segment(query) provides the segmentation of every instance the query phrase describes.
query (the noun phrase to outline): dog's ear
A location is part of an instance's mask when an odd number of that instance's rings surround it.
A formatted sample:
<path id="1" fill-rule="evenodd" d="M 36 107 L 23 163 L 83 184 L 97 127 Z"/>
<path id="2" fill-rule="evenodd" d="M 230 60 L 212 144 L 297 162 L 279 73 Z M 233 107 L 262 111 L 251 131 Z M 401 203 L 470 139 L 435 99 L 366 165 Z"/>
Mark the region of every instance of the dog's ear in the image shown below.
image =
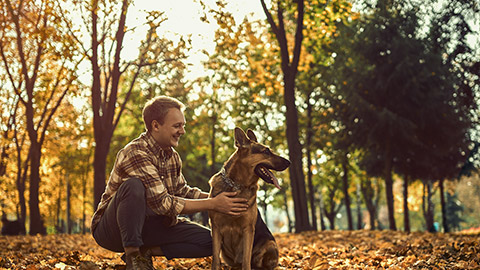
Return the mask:
<path id="1" fill-rule="evenodd" d="M 235 142 L 235 146 L 238 148 L 245 146 L 245 145 L 250 143 L 250 142 L 245 133 L 241 128 L 237 127 L 236 127 L 234 131 Z"/>
<path id="2" fill-rule="evenodd" d="M 255 142 L 258 142 L 256 135 L 255 136 L 254 132 L 250 129 L 247 130 L 247 135 L 249 139 Z"/>

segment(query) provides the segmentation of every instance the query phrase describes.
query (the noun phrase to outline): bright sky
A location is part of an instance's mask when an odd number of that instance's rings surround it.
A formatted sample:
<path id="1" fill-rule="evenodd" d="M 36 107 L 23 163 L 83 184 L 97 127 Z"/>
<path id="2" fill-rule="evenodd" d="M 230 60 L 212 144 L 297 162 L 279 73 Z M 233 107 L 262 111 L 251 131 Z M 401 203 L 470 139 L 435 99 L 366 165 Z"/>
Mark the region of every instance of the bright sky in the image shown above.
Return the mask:
<path id="1" fill-rule="evenodd" d="M 214 33 L 216 26 L 215 21 L 208 24 L 201 21 L 200 18 L 203 14 L 201 5 L 195 0 L 156 1 L 146 0 L 135 0 L 133 5 L 129 10 L 127 14 L 127 25 L 131 27 L 142 24 L 145 15 L 144 11 L 156 10 L 164 12 L 168 20 L 163 23 L 160 28 L 161 33 L 173 38 L 173 34 L 179 34 L 183 36 L 191 35 L 192 41 L 192 49 L 189 57 L 189 61 L 192 65 L 186 78 L 195 78 L 202 74 L 202 67 L 199 61 L 206 60 L 206 56 L 201 53 L 202 50 L 213 51 L 214 47 Z M 265 17 L 259 0 L 238 0 L 234 1 L 230 1 L 227 7 L 234 15 L 237 21 L 241 21 L 245 16 L 251 14 L 255 18 L 263 19 Z M 137 57 L 139 41 L 145 37 L 146 27 L 126 40 L 125 57 Z M 211 9 L 216 7 L 214 0 L 203 0 Z M 131 55 L 127 54 L 131 51 Z"/>
<path id="2" fill-rule="evenodd" d="M 175 34 L 186 36 L 191 35 L 192 43 L 188 61 L 190 65 L 186 74 L 186 79 L 195 79 L 206 74 L 201 61 L 207 61 L 207 57 L 202 53 L 202 49 L 212 53 L 215 45 L 214 38 L 214 32 L 217 26 L 213 20 L 210 24 L 201 21 L 200 18 L 203 14 L 202 6 L 198 2 L 198 0 L 176 0 L 172 1 L 162 0 L 134 0 L 127 12 L 127 27 L 130 29 L 136 27 L 136 31 L 127 33 L 122 51 L 122 57 L 126 60 L 130 60 L 138 57 L 138 48 L 141 40 L 145 38 L 147 26 L 142 26 L 145 21 L 146 11 L 160 11 L 164 12 L 167 19 L 160 27 L 160 31 L 159 35 L 176 40 Z M 230 2 L 227 6 L 227 10 L 231 11 L 237 21 L 241 21 L 246 15 L 250 15 L 255 19 L 265 19 L 260 0 L 236 0 Z M 80 68 L 86 70 L 79 75 L 88 84 L 91 79 L 89 70 L 90 65 L 86 60 Z M 82 108 L 88 102 L 82 97 L 73 97 L 72 101 L 76 107 Z M 206 5 L 210 8 L 216 8 L 215 0 L 203 0 Z"/>

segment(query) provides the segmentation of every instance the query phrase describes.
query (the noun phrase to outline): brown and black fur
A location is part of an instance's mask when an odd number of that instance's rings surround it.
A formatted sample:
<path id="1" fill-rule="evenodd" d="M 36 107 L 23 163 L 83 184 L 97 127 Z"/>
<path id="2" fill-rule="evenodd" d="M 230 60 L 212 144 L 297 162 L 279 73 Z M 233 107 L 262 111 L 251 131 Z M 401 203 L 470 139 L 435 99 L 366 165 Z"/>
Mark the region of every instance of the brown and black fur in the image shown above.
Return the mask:
<path id="1" fill-rule="evenodd" d="M 208 211 L 212 227 L 213 249 L 213 258 L 212 269 L 220 269 L 220 252 L 225 262 L 230 266 L 237 268 L 241 266 L 244 269 L 274 269 L 278 263 L 278 248 L 273 236 L 259 215 L 256 202 L 258 185 L 258 181 L 260 177 L 266 181 L 278 187 L 277 180 L 269 170 L 283 171 L 290 165 L 289 161 L 271 152 L 268 147 L 257 142 L 257 138 L 251 130 L 247 130 L 247 135 L 241 128 L 235 128 L 235 145 L 237 149 L 225 164 L 221 172 L 214 175 L 210 180 L 210 197 L 214 197 L 223 192 L 238 191 L 237 197 L 248 199 L 248 210 L 240 216 L 233 216 L 212 211 Z"/>

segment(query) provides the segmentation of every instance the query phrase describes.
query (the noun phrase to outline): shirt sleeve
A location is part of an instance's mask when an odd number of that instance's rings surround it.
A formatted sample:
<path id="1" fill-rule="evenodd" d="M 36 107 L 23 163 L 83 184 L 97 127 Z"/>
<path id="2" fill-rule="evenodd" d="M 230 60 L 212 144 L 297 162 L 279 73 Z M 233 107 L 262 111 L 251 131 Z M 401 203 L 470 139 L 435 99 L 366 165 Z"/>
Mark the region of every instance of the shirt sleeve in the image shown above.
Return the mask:
<path id="1" fill-rule="evenodd" d="M 197 188 L 193 188 L 188 185 L 186 180 L 183 174 L 182 173 L 182 162 L 177 152 L 174 152 L 174 157 L 178 163 L 179 164 L 177 173 L 178 177 L 177 181 L 177 185 L 175 189 L 176 190 L 176 194 L 175 195 L 185 198 L 194 199 L 199 199 L 201 195 L 202 191 L 201 190 Z"/>
<path id="2" fill-rule="evenodd" d="M 167 189 L 159 174 L 158 170 L 154 164 L 154 160 L 153 157 L 142 149 L 136 149 L 133 151 L 129 151 L 122 162 L 119 167 L 128 178 L 139 178 L 144 184 L 146 192 L 146 201 L 148 206 L 156 213 L 160 215 L 172 216 L 176 216 L 180 214 L 184 207 L 185 201 L 183 198 L 169 194 Z"/>

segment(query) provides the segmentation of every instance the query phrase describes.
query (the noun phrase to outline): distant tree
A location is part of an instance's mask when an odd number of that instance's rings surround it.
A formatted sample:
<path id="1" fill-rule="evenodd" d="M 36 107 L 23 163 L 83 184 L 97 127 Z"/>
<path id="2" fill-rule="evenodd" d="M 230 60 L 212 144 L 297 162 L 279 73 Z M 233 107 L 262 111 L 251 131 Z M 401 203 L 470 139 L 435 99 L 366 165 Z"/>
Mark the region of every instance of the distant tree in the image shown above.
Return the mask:
<path id="1" fill-rule="evenodd" d="M 290 16 L 285 17 L 285 6 L 289 4 L 294 4 L 293 2 L 285 3 L 281 1 L 274 2 L 272 9 L 276 9 L 277 22 L 274 18 L 271 11 L 266 5 L 264 0 L 261 0 L 262 7 L 267 17 L 267 20 L 278 42 L 280 49 L 281 61 L 281 65 L 284 87 L 284 103 L 286 107 L 286 134 L 291 164 L 289 168 L 292 192 L 292 196 L 294 201 L 295 217 L 295 227 L 297 233 L 304 231 L 311 230 L 311 225 L 309 220 L 306 191 L 302 157 L 302 147 L 299 140 L 298 113 L 295 102 L 295 81 L 298 70 L 303 38 L 304 8 L 304 0 L 295 1 L 296 7 L 296 14 L 290 23 L 295 23 L 296 26 L 293 51 L 289 49 L 285 25 Z"/>
<path id="2" fill-rule="evenodd" d="M 321 186 L 320 191 L 322 195 L 323 202 L 322 209 L 324 215 L 328 220 L 330 224 L 330 229 L 333 230 L 335 229 L 335 220 L 345 201 L 342 191 L 342 169 L 337 163 L 339 162 L 334 159 L 332 159 L 322 164 L 322 169 L 317 175 L 320 179 Z"/>
<path id="3" fill-rule="evenodd" d="M 210 164 L 215 164 L 212 173 L 217 171 L 226 159 L 225 154 L 229 150 L 228 156 L 234 150 L 229 142 L 225 148 L 225 138 L 232 138 L 231 128 L 233 123 L 244 128 L 251 128 L 273 148 L 279 150 L 284 148 L 283 124 L 284 120 L 282 104 L 280 67 L 277 52 L 278 47 L 274 42 L 265 22 L 251 19 L 247 16 L 241 21 L 237 21 L 224 2 L 218 1 L 215 8 L 211 8 L 202 20 L 209 22 L 213 19 L 219 27 L 215 30 L 215 50 L 208 54 L 208 60 L 203 63 L 208 71 L 206 76 L 199 79 L 200 92 L 198 96 L 195 119 L 195 125 L 208 127 L 208 133 L 204 133 L 205 128 L 197 128 L 205 137 L 210 138 Z M 260 181 L 259 205 L 266 218 L 267 201 L 273 196 L 278 198 L 285 194 L 276 194 L 283 192 L 276 190 L 270 185 Z"/>
<path id="4" fill-rule="evenodd" d="M 28 156 L 29 165 L 29 186 L 30 234 L 46 233 L 39 207 L 40 168 L 43 144 L 47 136 L 47 130 L 57 110 L 68 91 L 73 90 L 75 86 L 74 81 L 76 77 L 75 71 L 80 59 L 73 54 L 76 50 L 73 41 L 66 28 L 66 21 L 60 17 L 60 7 L 64 1 L 1 1 L 2 16 L 0 18 L 1 29 L 0 38 L 0 50 L 3 64 L 9 79 L 8 86 L 13 89 L 24 108 L 25 118 L 25 124 L 30 144 Z"/>
<path id="5" fill-rule="evenodd" d="M 1 107 L 4 108 L 4 112 L 1 116 L 2 130 L 0 148 L 0 177 L 6 186 L 10 179 L 15 183 L 18 200 L 10 200 L 10 203 L 3 202 L 8 209 L 8 204 L 11 204 L 16 205 L 16 212 L 19 223 L 25 228 L 25 224 L 27 213 L 25 194 L 27 176 L 29 161 L 27 149 L 27 145 L 28 135 L 24 126 L 22 125 L 24 121 L 24 113 L 19 99 L 13 89 L 4 86 L 0 91 Z M 15 176 L 12 180 L 10 170 L 15 172 Z M 8 85 L 6 82 L 7 80 L 5 75 L 5 83 L 3 85 Z M 12 163 L 16 166 L 8 165 Z M 8 191 L 7 186 L 4 191 Z"/>
<path id="6" fill-rule="evenodd" d="M 296 81 L 296 92 L 299 115 L 299 130 L 306 130 L 300 138 L 305 149 L 307 177 L 308 195 L 313 229 L 316 230 L 318 226 L 316 222 L 315 188 L 313 182 L 312 164 L 316 150 L 331 151 L 327 148 L 339 148 L 334 142 L 328 146 L 324 142 L 332 142 L 337 140 L 334 134 L 324 137 L 326 134 L 319 135 L 319 126 L 332 120 L 326 111 L 331 110 L 330 103 L 326 103 L 324 96 L 326 95 L 328 83 L 328 67 L 332 61 L 331 52 L 325 48 L 331 42 L 333 37 L 337 34 L 335 22 L 338 20 L 345 20 L 351 16 L 351 4 L 342 0 L 329 1 L 319 0 L 305 1 L 304 28 L 304 38 L 302 42 L 302 49 Z M 351 216 L 349 209 L 350 209 L 349 200 L 346 200 L 347 216 Z M 290 5 L 289 9 L 295 10 L 294 5 Z"/>
<path id="7" fill-rule="evenodd" d="M 457 231 L 461 229 L 461 223 L 465 221 L 462 217 L 462 216 L 464 209 L 463 205 L 461 205 L 458 199 L 458 195 L 456 193 L 446 192 L 447 196 L 446 197 L 446 210 L 447 216 L 445 221 L 448 222 L 450 228 L 454 230 L 455 231 Z"/>
<path id="8" fill-rule="evenodd" d="M 396 230 L 394 214 L 393 185 L 392 174 L 394 170 L 401 174 L 423 179 L 437 179 L 451 175 L 463 158 L 468 143 L 469 113 L 464 104 L 464 97 L 470 95 L 471 90 L 454 83 L 451 62 L 443 58 L 446 52 L 439 52 L 428 39 L 421 35 L 421 23 L 417 9 L 402 1 L 379 2 L 364 10 L 362 17 L 358 20 L 344 24 L 332 48 L 340 47 L 332 70 L 339 75 L 334 81 L 337 101 L 343 112 L 339 119 L 345 127 L 353 143 L 367 152 L 365 164 L 376 171 L 367 170 L 370 175 L 379 175 L 376 164 L 381 164 L 382 173 L 385 183 L 390 229 Z"/>
<path id="9" fill-rule="evenodd" d="M 75 32 L 76 39 L 82 48 L 82 53 L 87 56 L 91 66 L 92 83 L 91 88 L 91 104 L 93 112 L 93 121 L 95 146 L 93 166 L 94 170 L 94 207 L 98 205 L 106 184 L 106 161 L 110 148 L 112 137 L 137 81 L 140 72 L 145 68 L 155 68 L 167 66 L 166 70 L 175 69 L 177 65 L 183 65 L 179 59 L 184 59 L 183 50 L 186 45 L 186 41 L 182 39 L 175 47 L 172 42 L 158 36 L 157 30 L 165 19 L 161 12 L 149 12 L 146 17 L 146 24 L 149 28 L 145 38 L 140 43 L 138 51 L 138 57 L 132 60 L 126 59 L 123 54 L 124 42 L 127 33 L 133 30 L 126 24 L 127 14 L 132 1 L 127 0 L 117 1 L 108 0 L 104 1 L 95 0 L 86 2 L 78 1 L 73 1 L 73 5 L 81 11 L 83 23 L 79 31 L 77 25 L 71 25 L 71 29 Z M 86 36 L 82 36 L 78 33 L 86 33 Z M 83 42 L 86 38 L 90 44 Z"/>

